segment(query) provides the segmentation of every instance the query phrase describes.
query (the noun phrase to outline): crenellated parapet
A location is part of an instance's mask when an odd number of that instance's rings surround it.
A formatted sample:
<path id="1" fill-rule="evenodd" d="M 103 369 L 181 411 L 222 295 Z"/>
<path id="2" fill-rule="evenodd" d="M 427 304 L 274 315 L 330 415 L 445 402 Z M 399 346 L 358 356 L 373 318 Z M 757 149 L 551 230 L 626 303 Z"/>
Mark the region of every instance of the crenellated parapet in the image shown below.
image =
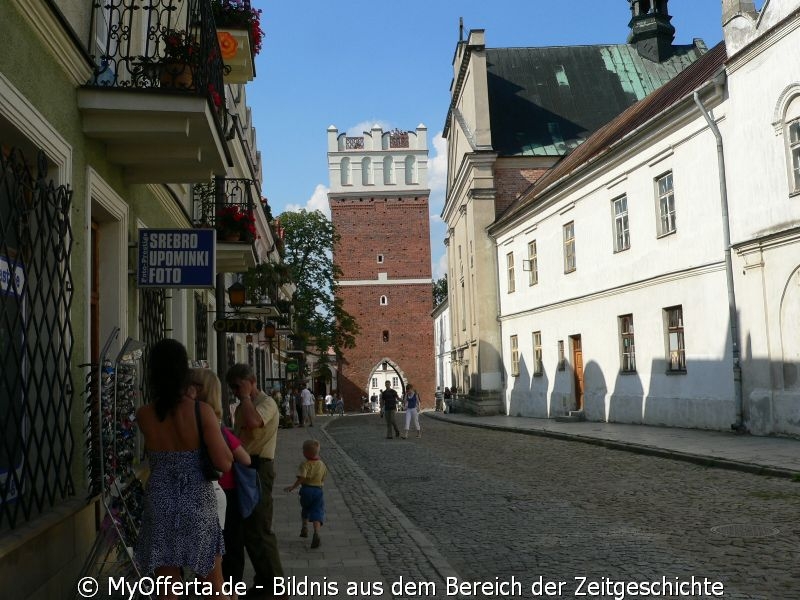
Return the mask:
<path id="1" fill-rule="evenodd" d="M 427 128 L 421 124 L 413 131 L 390 130 L 385 132 L 381 126 L 376 124 L 368 131 L 363 132 L 361 136 L 350 136 L 333 126 L 328 127 L 328 155 L 330 188 L 332 194 L 397 194 L 401 192 L 428 190 L 427 171 Z"/>

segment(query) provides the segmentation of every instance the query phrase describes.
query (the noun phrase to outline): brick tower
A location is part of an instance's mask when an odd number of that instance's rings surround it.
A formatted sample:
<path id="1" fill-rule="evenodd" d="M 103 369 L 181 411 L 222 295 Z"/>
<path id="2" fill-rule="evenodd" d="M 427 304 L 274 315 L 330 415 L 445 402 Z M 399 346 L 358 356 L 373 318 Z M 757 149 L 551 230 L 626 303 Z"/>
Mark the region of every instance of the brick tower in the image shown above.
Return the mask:
<path id="1" fill-rule="evenodd" d="M 393 387 L 401 394 L 409 382 L 418 390 L 423 407 L 434 407 L 435 367 L 433 352 L 432 290 L 427 173 L 427 130 L 422 124 L 413 131 L 384 131 L 376 124 L 360 137 L 348 137 L 333 126 L 328 128 L 329 199 L 333 224 L 341 239 L 334 250 L 334 260 L 342 269 L 338 297 L 342 300 L 344 309 L 354 317 L 360 328 L 355 348 L 345 351 L 339 369 L 338 384 L 348 410 L 359 410 L 361 398 L 384 388 L 386 380 L 393 381 Z"/>

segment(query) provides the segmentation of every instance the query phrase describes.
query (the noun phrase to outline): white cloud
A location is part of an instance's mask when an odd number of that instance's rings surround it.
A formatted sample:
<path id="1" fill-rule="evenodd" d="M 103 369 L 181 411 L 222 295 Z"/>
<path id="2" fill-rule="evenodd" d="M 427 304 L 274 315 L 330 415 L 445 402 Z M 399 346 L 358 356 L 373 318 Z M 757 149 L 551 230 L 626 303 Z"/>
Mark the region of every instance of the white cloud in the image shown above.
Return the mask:
<path id="1" fill-rule="evenodd" d="M 391 130 L 392 126 L 389 122 L 379 119 L 374 119 L 372 120 L 362 121 L 348 128 L 346 133 L 348 136 L 359 137 L 363 136 L 364 132 L 368 132 L 371 130 L 372 126 L 376 124 L 382 128 L 384 132 Z"/>
<path id="2" fill-rule="evenodd" d="M 311 196 L 304 206 L 297 204 L 289 204 L 285 207 L 285 211 L 295 212 L 304 209 L 310 212 L 316 210 L 320 210 L 329 220 L 331 216 L 328 196 L 329 188 L 323 184 L 317 184 Z"/>

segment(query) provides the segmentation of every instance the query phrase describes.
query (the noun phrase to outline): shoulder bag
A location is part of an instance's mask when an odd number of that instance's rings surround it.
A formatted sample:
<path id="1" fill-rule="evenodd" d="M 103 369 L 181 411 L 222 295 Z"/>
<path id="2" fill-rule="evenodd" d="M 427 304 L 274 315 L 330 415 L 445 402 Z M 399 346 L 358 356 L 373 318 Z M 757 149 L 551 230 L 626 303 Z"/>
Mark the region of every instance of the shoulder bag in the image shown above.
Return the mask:
<path id="1" fill-rule="evenodd" d="M 252 514 L 261 499 L 261 484 L 257 469 L 239 463 L 234 460 L 233 465 L 235 485 L 236 484 L 238 508 L 242 518 L 247 518 Z"/>

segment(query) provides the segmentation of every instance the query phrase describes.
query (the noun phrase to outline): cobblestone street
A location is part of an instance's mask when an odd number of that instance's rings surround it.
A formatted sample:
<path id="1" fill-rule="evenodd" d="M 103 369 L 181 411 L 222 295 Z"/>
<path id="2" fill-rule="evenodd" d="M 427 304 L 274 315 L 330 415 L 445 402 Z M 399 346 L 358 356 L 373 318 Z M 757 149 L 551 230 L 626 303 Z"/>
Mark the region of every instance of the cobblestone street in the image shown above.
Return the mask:
<path id="1" fill-rule="evenodd" d="M 448 424 L 424 417 L 422 439 L 385 439 L 385 427 L 376 414 L 335 419 L 325 430 L 352 461 L 341 455 L 335 447 L 326 449 L 326 461 L 358 523 L 373 548 L 385 579 L 435 582 L 439 597 L 445 597 L 443 577 L 456 575 L 467 581 L 518 580 L 522 585 L 522 597 L 577 598 L 578 577 L 598 582 L 604 578 L 626 582 L 689 580 L 692 576 L 724 583 L 724 599 L 796 600 L 800 595 L 800 482 L 706 467 L 585 444 Z M 566 582 L 560 594 L 535 596 L 529 587 L 542 576 L 543 581 Z M 609 598 L 614 595 L 586 592 L 585 597 Z M 477 594 L 473 597 L 506 597 L 499 594 Z"/>

